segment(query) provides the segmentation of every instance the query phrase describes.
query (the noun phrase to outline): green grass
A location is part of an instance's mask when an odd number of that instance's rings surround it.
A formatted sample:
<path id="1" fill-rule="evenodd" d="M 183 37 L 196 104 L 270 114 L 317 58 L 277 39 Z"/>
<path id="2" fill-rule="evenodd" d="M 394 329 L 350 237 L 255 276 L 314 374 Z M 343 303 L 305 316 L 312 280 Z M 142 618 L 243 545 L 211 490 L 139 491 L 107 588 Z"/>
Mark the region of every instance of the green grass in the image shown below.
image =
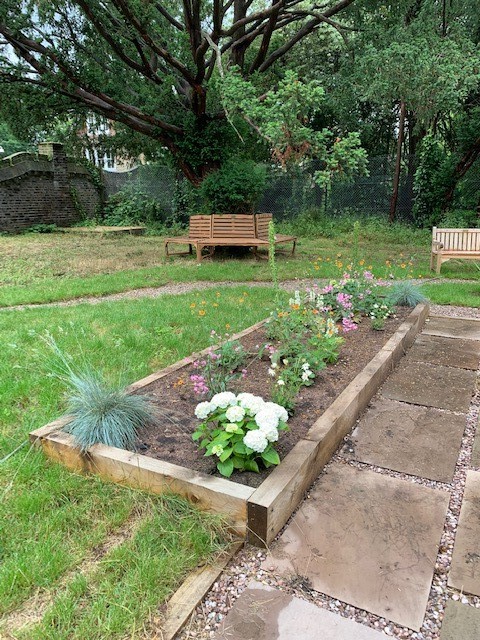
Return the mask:
<path id="1" fill-rule="evenodd" d="M 422 291 L 429 299 L 431 303 L 442 305 L 462 306 L 480 308 L 480 282 L 469 282 L 463 283 L 443 282 L 434 284 L 426 284 L 422 285 Z"/>
<path id="2" fill-rule="evenodd" d="M 219 523 L 183 503 L 170 502 L 93 478 L 77 476 L 26 447 L 0 465 L 0 607 L 3 614 L 16 610 L 39 590 L 51 604 L 35 627 L 17 634 L 18 638 L 122 638 L 140 628 L 148 612 L 171 593 L 189 570 L 199 562 L 208 561 L 220 546 Z M 273 297 L 271 289 L 246 289 L 242 287 L 154 299 L 144 299 L 60 308 L 43 308 L 0 312 L 0 331 L 3 339 L 0 366 L 0 459 L 24 440 L 29 432 L 61 414 L 64 409 L 63 389 L 58 379 L 50 374 L 53 356 L 40 336 L 50 332 L 64 353 L 71 354 L 75 361 L 87 360 L 113 380 L 118 379 L 120 370 L 125 383 L 131 382 L 208 344 L 211 328 L 221 332 L 239 330 L 268 315 Z M 142 514 L 139 530 L 125 543 L 105 555 L 89 578 L 73 577 L 74 571 L 100 547 L 109 536 L 128 522 L 139 510 Z"/>

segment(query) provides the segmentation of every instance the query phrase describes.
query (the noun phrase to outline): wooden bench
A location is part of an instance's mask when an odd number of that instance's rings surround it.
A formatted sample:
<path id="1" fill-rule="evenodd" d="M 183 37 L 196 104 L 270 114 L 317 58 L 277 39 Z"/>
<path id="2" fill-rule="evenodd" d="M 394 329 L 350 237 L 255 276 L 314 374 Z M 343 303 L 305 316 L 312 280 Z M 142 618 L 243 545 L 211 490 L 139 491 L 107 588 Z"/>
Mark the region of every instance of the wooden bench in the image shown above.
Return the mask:
<path id="1" fill-rule="evenodd" d="M 432 242 L 430 266 L 431 270 L 435 270 L 437 274 L 440 273 L 442 263 L 452 259 L 463 259 L 480 260 L 480 229 L 450 229 L 433 227 L 432 236 Z"/>
<path id="2" fill-rule="evenodd" d="M 261 246 L 268 249 L 269 244 L 268 235 L 268 226 L 273 214 L 214 214 L 209 216 L 199 215 L 190 217 L 189 232 L 187 236 L 174 237 L 165 239 L 165 256 L 191 254 L 194 246 L 195 247 L 197 262 L 201 262 L 203 257 L 203 250 L 208 249 L 207 257 L 213 256 L 216 246 L 251 247 L 256 257 L 259 257 L 258 250 Z M 296 245 L 296 236 L 275 236 L 275 244 L 293 242 L 292 256 Z M 189 244 L 189 252 L 173 253 L 169 252 L 169 244 Z"/>

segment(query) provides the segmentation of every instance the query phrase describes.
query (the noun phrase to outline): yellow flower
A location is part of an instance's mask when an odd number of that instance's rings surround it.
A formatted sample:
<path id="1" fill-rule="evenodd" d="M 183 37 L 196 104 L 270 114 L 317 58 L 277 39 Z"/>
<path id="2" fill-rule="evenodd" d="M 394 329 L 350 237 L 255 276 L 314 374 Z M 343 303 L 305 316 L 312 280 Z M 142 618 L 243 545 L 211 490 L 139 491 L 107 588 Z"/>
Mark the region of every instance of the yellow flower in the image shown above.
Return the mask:
<path id="1" fill-rule="evenodd" d="M 232 326 L 228 323 L 226 323 L 225 327 L 228 331 L 231 327 Z"/>
<path id="2" fill-rule="evenodd" d="M 351 270 L 353 265 L 352 264 L 348 264 L 346 267 L 347 270 Z"/>
<path id="3" fill-rule="evenodd" d="M 216 296 L 218 297 L 222 294 L 220 292 L 216 292 Z"/>
<path id="4" fill-rule="evenodd" d="M 359 265 L 362 266 L 365 264 L 365 260 L 363 259 L 359 261 Z"/>
<path id="5" fill-rule="evenodd" d="M 326 260 L 328 262 L 330 262 L 331 259 L 329 258 L 331 257 L 327 257 Z"/>
<path id="6" fill-rule="evenodd" d="M 368 265 L 368 269 L 370 270 L 374 267 L 372 265 Z"/>
<path id="7" fill-rule="evenodd" d="M 204 316 L 206 315 L 206 311 L 204 309 L 200 309 L 202 310 L 199 310 L 198 315 L 200 316 Z"/>
<path id="8" fill-rule="evenodd" d="M 190 306 L 191 310 L 192 309 L 196 307 L 196 304 L 195 303 L 191 303 Z"/>
<path id="9" fill-rule="evenodd" d="M 301 307 L 300 306 L 299 304 L 293 304 L 289 306 L 293 309 L 291 310 L 297 310 Z"/>
<path id="10" fill-rule="evenodd" d="M 343 264 L 342 262 L 338 261 L 337 260 L 336 265 L 339 269 L 342 268 Z"/>
<path id="11" fill-rule="evenodd" d="M 419 278 L 423 278 L 423 275 L 421 274 L 418 275 Z"/>
<path id="12" fill-rule="evenodd" d="M 219 306 L 218 303 L 213 303 L 212 307 L 213 306 L 214 307 L 218 307 Z"/>
<path id="13" fill-rule="evenodd" d="M 240 304 L 244 302 L 246 300 L 243 298 L 239 298 L 239 302 Z"/>
<path id="14" fill-rule="evenodd" d="M 318 265 L 314 265 L 314 269 L 317 270 L 321 269 L 320 268 Z"/>
<path id="15" fill-rule="evenodd" d="M 202 300 L 201 303 L 202 306 L 205 306 L 207 304 L 205 300 Z"/>
<path id="16" fill-rule="evenodd" d="M 385 264 L 386 264 L 387 267 L 390 267 L 391 266 L 391 262 L 390 260 L 386 260 Z"/>
<path id="17" fill-rule="evenodd" d="M 340 254 L 339 252 L 336 257 L 339 258 L 342 256 L 341 252 Z"/>
<path id="18" fill-rule="evenodd" d="M 402 269 L 405 269 L 406 267 L 406 263 L 403 263 L 400 265 Z"/>

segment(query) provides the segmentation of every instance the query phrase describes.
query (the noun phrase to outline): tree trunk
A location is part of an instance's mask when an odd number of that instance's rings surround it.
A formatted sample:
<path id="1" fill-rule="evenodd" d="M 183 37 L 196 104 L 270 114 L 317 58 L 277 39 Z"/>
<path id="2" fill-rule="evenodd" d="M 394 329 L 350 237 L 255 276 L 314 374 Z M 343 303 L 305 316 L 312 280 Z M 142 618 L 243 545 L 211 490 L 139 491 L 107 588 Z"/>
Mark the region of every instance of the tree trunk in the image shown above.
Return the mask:
<path id="1" fill-rule="evenodd" d="M 393 223 L 395 219 L 398 196 L 401 166 L 401 161 L 402 149 L 404 138 L 406 106 L 405 101 L 402 100 L 400 109 L 399 132 L 398 137 L 397 150 L 393 188 L 390 206 L 389 218 L 389 222 Z"/>
<path id="2" fill-rule="evenodd" d="M 441 209 L 443 213 L 449 208 L 452 203 L 455 189 L 459 181 L 468 171 L 480 155 L 480 138 L 478 138 L 467 150 L 457 164 L 453 172 L 451 180 L 443 198 Z"/>

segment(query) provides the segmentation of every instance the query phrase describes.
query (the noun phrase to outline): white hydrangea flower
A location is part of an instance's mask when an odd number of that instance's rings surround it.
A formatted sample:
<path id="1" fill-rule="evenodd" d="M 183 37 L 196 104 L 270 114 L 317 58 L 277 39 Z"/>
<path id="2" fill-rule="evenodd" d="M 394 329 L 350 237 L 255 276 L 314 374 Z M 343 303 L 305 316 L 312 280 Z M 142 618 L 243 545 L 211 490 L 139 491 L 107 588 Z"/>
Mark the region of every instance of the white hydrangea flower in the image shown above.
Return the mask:
<path id="1" fill-rule="evenodd" d="M 215 394 L 210 401 L 210 404 L 215 408 L 227 408 L 228 406 L 232 406 L 236 404 L 236 397 L 234 393 L 230 392 L 220 392 L 222 393 Z"/>
<path id="2" fill-rule="evenodd" d="M 272 410 L 267 408 L 263 408 L 263 409 L 259 411 L 255 417 L 255 421 L 260 429 L 269 429 L 273 427 L 278 428 L 279 418 Z"/>
<path id="3" fill-rule="evenodd" d="M 245 445 L 257 453 L 261 453 L 265 450 L 268 445 L 268 441 L 264 433 L 259 429 L 257 430 L 251 430 L 244 436 L 243 441 Z"/>
<path id="4" fill-rule="evenodd" d="M 284 407 L 276 403 L 271 402 L 267 402 L 264 407 L 275 413 L 276 416 L 283 422 L 287 422 L 288 420 L 288 413 Z"/>
<path id="5" fill-rule="evenodd" d="M 245 410 L 242 406 L 234 405 L 236 406 L 231 406 L 227 409 L 226 413 L 226 417 L 231 423 L 236 422 L 242 421 L 245 415 Z"/>
<path id="6" fill-rule="evenodd" d="M 261 410 L 265 403 L 261 397 L 248 393 L 242 393 L 237 396 L 237 399 L 241 407 L 243 407 L 249 414 L 253 416 Z"/>
<path id="7" fill-rule="evenodd" d="M 206 401 L 198 404 L 195 410 L 195 415 L 198 419 L 203 420 L 207 418 L 216 408 L 210 402 Z"/>
<path id="8" fill-rule="evenodd" d="M 212 447 L 212 453 L 213 455 L 217 455 L 219 457 L 223 454 L 224 450 L 222 445 L 216 445 Z"/>
<path id="9" fill-rule="evenodd" d="M 284 380 L 283 379 L 279 379 L 277 382 L 277 385 L 282 386 L 286 385 L 285 384 Z"/>
<path id="10" fill-rule="evenodd" d="M 232 433 L 236 432 L 238 428 L 239 428 L 237 424 L 233 423 L 227 423 L 224 427 L 225 431 L 228 433 Z"/>
<path id="11" fill-rule="evenodd" d="M 301 367 L 303 371 L 305 371 L 310 370 L 310 366 L 308 362 L 306 362 L 301 366 L 303 367 Z"/>
<path id="12" fill-rule="evenodd" d="M 278 429 L 276 427 L 270 426 L 266 426 L 262 428 L 259 429 L 265 435 L 266 439 L 270 442 L 274 442 L 278 441 L 279 435 Z"/>
<path id="13" fill-rule="evenodd" d="M 309 380 L 311 372 L 308 370 L 304 370 L 301 377 L 302 381 L 305 382 Z"/>

